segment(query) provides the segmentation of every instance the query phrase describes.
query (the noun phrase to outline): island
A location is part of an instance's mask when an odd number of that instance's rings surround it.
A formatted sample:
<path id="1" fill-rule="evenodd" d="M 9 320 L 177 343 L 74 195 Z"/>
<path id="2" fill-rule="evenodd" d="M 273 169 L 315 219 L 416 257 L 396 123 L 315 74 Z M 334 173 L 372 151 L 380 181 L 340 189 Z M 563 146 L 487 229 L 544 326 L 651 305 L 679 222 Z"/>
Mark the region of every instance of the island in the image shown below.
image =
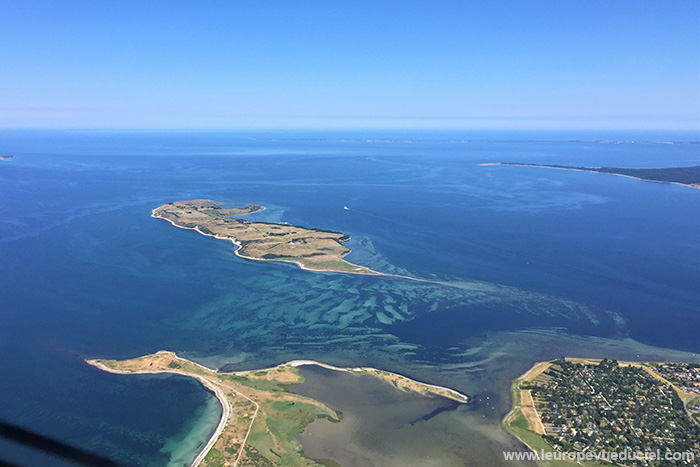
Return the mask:
<path id="1" fill-rule="evenodd" d="M 315 271 L 327 271 L 371 275 L 384 275 L 368 268 L 350 263 L 341 259 L 352 251 L 342 244 L 351 238 L 340 232 L 298 226 L 282 223 L 254 222 L 239 217 L 263 210 L 264 207 L 253 204 L 232 204 L 198 199 L 164 204 L 152 211 L 152 216 L 166 220 L 177 227 L 194 230 L 202 234 L 230 241 L 238 246 L 236 254 L 243 258 L 262 261 L 278 261 L 295 263 L 303 269 Z"/>
<path id="2" fill-rule="evenodd" d="M 295 438 L 308 424 L 319 418 L 325 418 L 332 422 L 341 423 L 342 413 L 331 409 L 321 402 L 289 392 L 289 385 L 304 383 L 298 367 L 305 365 L 316 365 L 336 371 L 343 371 L 358 375 L 370 375 L 384 380 L 399 390 L 416 392 L 427 396 L 434 395 L 449 398 L 461 403 L 469 403 L 469 397 L 452 389 L 422 383 L 397 374 L 372 368 L 341 368 L 309 360 L 298 360 L 261 370 L 221 373 L 180 357 L 169 351 L 160 351 L 154 354 L 123 361 L 107 360 L 87 360 L 89 364 L 108 372 L 123 374 L 151 374 L 170 373 L 195 378 L 217 397 L 222 407 L 222 415 L 214 433 L 193 461 L 193 465 L 213 466 L 240 465 L 304 466 L 311 465 L 337 465 L 330 459 L 310 459 L 304 456 L 300 445 Z"/>
<path id="3" fill-rule="evenodd" d="M 503 421 L 504 427 L 529 447 L 536 455 L 542 465 L 602 465 L 605 461 L 637 466 L 656 465 L 696 465 L 700 457 L 700 365 L 689 363 L 651 363 L 572 358 L 561 358 L 550 362 L 540 362 L 513 382 L 511 389 L 513 406 Z"/>
<path id="4" fill-rule="evenodd" d="M 485 163 L 481 166 L 491 165 L 516 166 L 561 169 L 610 174 L 624 176 L 646 181 L 679 184 L 698 189 L 700 189 L 700 166 L 679 167 L 667 168 L 626 168 L 604 167 L 584 167 L 557 165 L 518 163 Z"/>

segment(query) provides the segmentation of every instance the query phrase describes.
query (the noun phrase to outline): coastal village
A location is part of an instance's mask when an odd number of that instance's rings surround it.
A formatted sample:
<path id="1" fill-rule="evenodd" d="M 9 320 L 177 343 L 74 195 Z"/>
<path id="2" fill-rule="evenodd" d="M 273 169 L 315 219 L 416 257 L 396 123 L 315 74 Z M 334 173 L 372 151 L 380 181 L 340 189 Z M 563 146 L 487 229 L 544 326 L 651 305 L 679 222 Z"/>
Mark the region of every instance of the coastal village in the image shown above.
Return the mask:
<path id="1" fill-rule="evenodd" d="M 530 424 L 530 431 L 537 432 L 555 451 L 578 452 L 633 452 L 637 457 L 625 460 L 624 465 L 650 466 L 655 465 L 697 465 L 700 460 L 700 365 L 687 363 L 635 363 L 604 359 L 600 361 L 562 358 L 545 364 L 516 381 L 523 413 Z M 682 459 L 644 459 L 644 453 L 691 453 Z"/>
<path id="2" fill-rule="evenodd" d="M 700 395 L 700 364 L 676 363 L 666 363 L 660 365 L 655 368 L 658 373 L 664 378 L 678 387 L 683 391 L 687 393 L 692 393 Z"/>

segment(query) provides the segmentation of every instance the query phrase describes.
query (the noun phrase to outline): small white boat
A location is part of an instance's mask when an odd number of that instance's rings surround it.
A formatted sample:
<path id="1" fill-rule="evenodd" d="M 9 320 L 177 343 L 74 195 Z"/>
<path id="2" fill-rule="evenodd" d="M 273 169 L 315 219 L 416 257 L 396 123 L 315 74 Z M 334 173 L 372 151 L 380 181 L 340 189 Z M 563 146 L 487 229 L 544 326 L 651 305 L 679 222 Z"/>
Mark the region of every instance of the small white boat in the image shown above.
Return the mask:
<path id="1" fill-rule="evenodd" d="M 344 210 L 348 210 L 350 209 L 346 206 L 344 206 L 343 208 Z"/>

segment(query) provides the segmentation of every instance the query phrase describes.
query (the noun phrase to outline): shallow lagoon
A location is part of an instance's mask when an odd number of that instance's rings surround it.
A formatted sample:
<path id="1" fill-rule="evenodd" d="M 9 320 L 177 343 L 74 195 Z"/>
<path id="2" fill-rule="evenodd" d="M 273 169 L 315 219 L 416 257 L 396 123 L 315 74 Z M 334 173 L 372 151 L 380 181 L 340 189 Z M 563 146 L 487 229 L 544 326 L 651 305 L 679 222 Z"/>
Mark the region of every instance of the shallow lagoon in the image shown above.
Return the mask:
<path id="1" fill-rule="evenodd" d="M 476 397 L 470 407 L 434 417 L 434 423 L 448 417 L 463 429 L 464 446 L 478 446 L 484 460 L 515 442 L 498 429 L 498 419 L 508 409 L 508 383 L 537 360 L 571 354 L 624 358 L 698 358 L 638 345 L 628 337 L 651 345 L 696 352 L 700 304 L 700 192 L 686 187 L 649 183 L 607 175 L 513 167 L 479 167 L 478 162 L 504 161 L 633 167 L 698 165 L 697 144 L 581 143 L 574 134 L 550 143 L 538 135 L 421 135 L 412 142 L 382 143 L 323 135 L 253 135 L 210 133 L 127 133 L 1 132 L 4 151 L 17 157 L 0 165 L 0 265 L 2 374 L 12 376 L 0 379 L 0 417 L 126 461 L 138 459 L 160 464 L 170 457 L 162 447 L 211 416 L 211 398 L 197 383 L 179 379 L 156 380 L 105 375 L 83 364 L 81 358 L 126 358 L 167 348 L 216 367 L 255 368 L 303 357 L 345 366 L 374 366 L 457 389 Z M 383 271 L 413 275 L 433 282 L 312 273 L 284 264 L 263 264 L 234 257 L 231 245 L 150 218 L 150 210 L 166 201 L 200 198 L 268 205 L 260 219 L 341 230 L 353 236 L 349 260 Z"/>

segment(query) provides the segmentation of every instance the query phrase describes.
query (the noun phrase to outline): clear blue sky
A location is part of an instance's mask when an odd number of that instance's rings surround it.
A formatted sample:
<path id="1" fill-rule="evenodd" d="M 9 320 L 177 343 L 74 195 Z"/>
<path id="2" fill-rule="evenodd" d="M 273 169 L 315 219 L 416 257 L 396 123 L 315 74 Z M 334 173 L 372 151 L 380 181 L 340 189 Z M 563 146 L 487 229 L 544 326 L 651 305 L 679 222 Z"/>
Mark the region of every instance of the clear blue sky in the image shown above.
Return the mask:
<path id="1" fill-rule="evenodd" d="M 700 125 L 700 2 L 671 0 L 597 1 L 558 0 L 460 1 L 423 0 L 271 1 L 158 1 L 154 0 L 66 1 L 0 0 L 0 128 L 283 128 L 290 127 L 583 128 L 642 128 L 697 129 Z"/>

